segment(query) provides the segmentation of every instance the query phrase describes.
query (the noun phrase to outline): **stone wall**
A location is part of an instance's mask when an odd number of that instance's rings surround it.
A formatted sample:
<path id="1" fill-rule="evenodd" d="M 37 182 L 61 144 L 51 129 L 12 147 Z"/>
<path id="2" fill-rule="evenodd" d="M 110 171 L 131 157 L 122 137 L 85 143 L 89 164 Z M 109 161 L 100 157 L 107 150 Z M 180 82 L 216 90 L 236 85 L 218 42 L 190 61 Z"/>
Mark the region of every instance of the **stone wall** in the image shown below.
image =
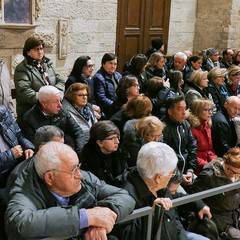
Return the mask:
<path id="1" fill-rule="evenodd" d="M 22 58 L 22 50 L 25 40 L 31 35 L 37 35 L 42 37 L 46 44 L 45 53 L 53 62 L 58 72 L 66 78 L 70 71 L 76 58 L 82 55 L 89 55 L 96 62 L 96 69 L 100 68 L 100 60 L 105 52 L 115 52 L 116 32 L 117 6 L 117 0 L 67 0 L 63 1 L 59 0 L 39 0 L 39 16 L 35 23 L 37 26 L 31 29 L 14 29 L 0 28 L 0 58 L 3 58 L 12 73 L 14 72 L 14 67 Z M 67 41 L 67 55 L 59 55 L 59 43 L 62 36 L 62 43 Z M 67 24 L 66 29 L 61 31 L 59 21 L 62 20 L 63 24 Z"/>

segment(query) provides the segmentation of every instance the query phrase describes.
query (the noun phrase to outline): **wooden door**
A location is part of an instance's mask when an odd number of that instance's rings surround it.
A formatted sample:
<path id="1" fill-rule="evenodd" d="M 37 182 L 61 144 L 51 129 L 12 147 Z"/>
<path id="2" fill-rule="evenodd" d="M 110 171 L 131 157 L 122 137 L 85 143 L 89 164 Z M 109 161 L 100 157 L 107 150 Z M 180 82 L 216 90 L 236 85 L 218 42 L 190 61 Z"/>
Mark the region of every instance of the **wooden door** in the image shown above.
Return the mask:
<path id="1" fill-rule="evenodd" d="M 118 3 L 117 35 L 116 42 L 116 54 L 118 57 L 119 62 L 118 65 L 118 71 L 122 72 L 122 69 L 125 62 L 130 60 L 132 56 L 138 53 L 145 53 L 147 49 L 151 44 L 151 40 L 157 38 L 162 38 L 165 45 L 165 50 L 166 52 L 168 38 L 169 20 L 170 12 L 171 0 L 119 0 Z"/>

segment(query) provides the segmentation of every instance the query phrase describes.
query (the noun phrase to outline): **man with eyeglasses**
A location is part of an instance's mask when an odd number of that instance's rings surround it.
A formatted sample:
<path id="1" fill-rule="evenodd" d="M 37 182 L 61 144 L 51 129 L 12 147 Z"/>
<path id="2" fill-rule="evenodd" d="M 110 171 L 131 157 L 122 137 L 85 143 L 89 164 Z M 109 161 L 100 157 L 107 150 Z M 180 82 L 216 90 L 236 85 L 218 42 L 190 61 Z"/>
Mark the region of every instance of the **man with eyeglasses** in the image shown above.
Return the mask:
<path id="1" fill-rule="evenodd" d="M 125 190 L 108 185 L 89 172 L 80 170 L 78 155 L 73 151 L 71 147 L 59 142 L 49 142 L 40 148 L 35 158 L 19 175 L 9 193 L 9 198 L 5 221 L 6 228 L 9 239 L 71 239 L 104 240 L 111 239 L 108 235 L 111 231 L 115 223 L 130 214 L 134 207 L 135 202 L 131 196 Z"/>
<path id="2" fill-rule="evenodd" d="M 28 111 L 24 115 L 20 123 L 20 127 L 25 135 L 29 140 L 33 142 L 35 134 L 38 128 L 47 125 L 54 125 L 60 128 L 65 134 L 64 139 L 66 144 L 70 145 L 78 153 L 79 157 L 83 146 L 82 145 L 82 130 L 68 112 L 62 108 L 61 96 L 60 92 L 56 87 L 48 85 L 41 87 L 38 93 L 38 102 Z"/>
<path id="3" fill-rule="evenodd" d="M 204 166 L 203 170 L 195 180 L 190 190 L 191 193 L 199 192 L 232 183 L 240 180 L 240 150 L 237 146 L 233 148 L 230 148 L 228 152 L 224 155 L 222 159 L 211 160 L 211 162 Z M 240 194 L 240 189 L 238 188 L 231 191 L 225 192 L 202 200 L 210 207 L 212 215 L 212 219 L 215 223 L 217 227 L 220 235 L 223 232 L 227 233 L 228 237 L 230 237 L 225 239 L 240 239 L 240 234 L 238 218 L 239 214 Z"/>
<path id="4" fill-rule="evenodd" d="M 213 115 L 212 120 L 212 138 L 213 146 L 214 150 L 217 155 L 217 156 L 221 157 L 232 147 L 236 146 L 237 144 L 237 135 L 233 119 L 239 114 L 240 108 L 240 98 L 236 96 L 231 96 L 225 101 L 224 106 L 221 112 L 220 111 Z"/>

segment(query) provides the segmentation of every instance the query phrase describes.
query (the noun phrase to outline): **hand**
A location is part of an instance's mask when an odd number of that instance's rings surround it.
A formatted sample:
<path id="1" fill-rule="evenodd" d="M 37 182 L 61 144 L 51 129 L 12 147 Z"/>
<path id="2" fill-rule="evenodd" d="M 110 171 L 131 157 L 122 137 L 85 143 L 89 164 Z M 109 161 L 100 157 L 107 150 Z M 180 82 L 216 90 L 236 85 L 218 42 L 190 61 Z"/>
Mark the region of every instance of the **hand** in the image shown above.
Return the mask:
<path id="1" fill-rule="evenodd" d="M 23 153 L 23 150 L 21 146 L 20 145 L 16 145 L 18 146 L 15 146 L 12 148 L 11 149 L 13 153 L 13 154 L 16 159 L 22 157 Z"/>
<path id="2" fill-rule="evenodd" d="M 108 234 L 112 229 L 115 223 L 117 216 L 117 214 L 110 209 L 106 207 L 93 207 L 95 208 L 87 209 L 86 210 L 87 213 L 89 226 L 105 228 Z"/>
<path id="3" fill-rule="evenodd" d="M 161 204 L 164 209 L 164 210 L 168 211 L 171 207 L 172 209 L 172 202 L 170 198 L 157 198 L 156 200 L 155 198 L 154 205 L 157 204 Z"/>
<path id="4" fill-rule="evenodd" d="M 98 112 L 94 111 L 94 114 L 97 120 L 98 120 L 102 117 L 101 116 Z"/>
<path id="5" fill-rule="evenodd" d="M 182 184 L 186 186 L 188 186 L 192 184 L 193 178 L 193 174 L 190 172 L 186 173 L 188 174 L 183 174 L 183 179 Z"/>
<path id="6" fill-rule="evenodd" d="M 166 81 L 163 81 L 163 86 L 166 87 L 170 88 L 170 84 L 169 79 L 168 77 Z"/>
<path id="7" fill-rule="evenodd" d="M 94 104 L 92 104 L 92 109 L 93 107 L 94 112 L 100 113 L 101 111 L 100 107 Z"/>
<path id="8" fill-rule="evenodd" d="M 211 215 L 210 208 L 208 206 L 204 206 L 198 213 L 199 218 L 202 219 L 203 219 L 203 216 L 206 215 L 207 215 L 207 216 L 210 220 L 212 217 L 212 213 Z"/>
<path id="9" fill-rule="evenodd" d="M 95 227 L 91 227 L 85 232 L 84 236 L 85 238 L 83 239 L 88 240 L 107 240 L 107 236 L 106 229 L 104 228 Z"/>
<path id="10" fill-rule="evenodd" d="M 24 152 L 25 158 L 27 159 L 33 156 L 34 152 L 32 149 L 26 149 Z"/>

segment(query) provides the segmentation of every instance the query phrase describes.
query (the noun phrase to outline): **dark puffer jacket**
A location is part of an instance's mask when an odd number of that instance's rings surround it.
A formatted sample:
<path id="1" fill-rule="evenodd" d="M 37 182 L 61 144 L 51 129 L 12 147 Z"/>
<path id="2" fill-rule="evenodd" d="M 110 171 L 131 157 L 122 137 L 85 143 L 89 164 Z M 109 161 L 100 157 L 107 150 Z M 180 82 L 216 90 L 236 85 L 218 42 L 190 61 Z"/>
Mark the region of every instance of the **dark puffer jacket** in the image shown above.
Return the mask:
<path id="1" fill-rule="evenodd" d="M 52 116 L 48 116 L 44 115 L 41 109 L 39 102 L 25 114 L 24 115 L 22 121 L 20 122 L 20 126 L 25 135 L 30 141 L 34 141 L 34 137 L 37 129 L 40 127 L 47 125 L 54 125 L 58 127 L 63 131 L 65 136 L 64 137 L 65 143 L 69 145 L 74 148 L 79 156 L 82 148 L 81 139 L 83 135 L 81 130 L 78 125 L 68 112 L 65 112 L 62 107 L 59 113 Z"/>
<path id="2" fill-rule="evenodd" d="M 83 177 L 81 190 L 77 193 L 70 197 L 69 206 L 65 207 L 58 204 L 56 199 L 51 193 L 37 174 L 34 165 L 34 159 L 32 159 L 24 168 L 20 175 L 17 178 L 9 193 L 8 207 L 6 213 L 6 228 L 9 239 L 16 239 L 20 240 L 31 239 L 83 239 L 84 233 L 86 229 L 80 229 L 79 224 L 79 209 L 82 208 L 88 209 L 97 206 L 101 206 L 108 207 L 117 214 L 117 221 L 118 221 L 130 214 L 134 207 L 135 203 L 133 199 L 125 190 L 108 185 L 89 172 L 81 171 Z"/>
<path id="3" fill-rule="evenodd" d="M 35 148 L 33 144 L 27 139 L 24 136 L 21 130 L 12 115 L 12 114 L 9 109 L 7 109 L 4 105 L 0 105 L 0 133 L 3 139 L 9 146 L 11 148 L 17 145 L 21 145 L 21 146 L 23 150 L 30 149 L 34 150 Z M 17 160 L 15 158 L 11 149 L 8 150 L 3 152 L 0 152 L 0 172 L 11 169 L 17 164 Z"/>

